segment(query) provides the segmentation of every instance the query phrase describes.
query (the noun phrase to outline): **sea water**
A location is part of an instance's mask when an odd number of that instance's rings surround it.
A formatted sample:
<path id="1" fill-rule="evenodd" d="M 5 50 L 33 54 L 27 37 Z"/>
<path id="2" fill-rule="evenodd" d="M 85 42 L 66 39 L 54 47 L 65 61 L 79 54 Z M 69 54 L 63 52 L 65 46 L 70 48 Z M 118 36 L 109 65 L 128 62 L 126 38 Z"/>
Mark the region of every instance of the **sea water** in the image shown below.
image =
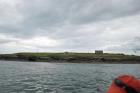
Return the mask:
<path id="1" fill-rule="evenodd" d="M 121 74 L 132 74 L 139 78 L 140 76 L 140 64 L 99 64 L 79 63 L 60 63 L 32 62 L 28 62 L 8 61 L 0 61 L 0 93 L 104 93 L 112 81 L 115 77 Z"/>

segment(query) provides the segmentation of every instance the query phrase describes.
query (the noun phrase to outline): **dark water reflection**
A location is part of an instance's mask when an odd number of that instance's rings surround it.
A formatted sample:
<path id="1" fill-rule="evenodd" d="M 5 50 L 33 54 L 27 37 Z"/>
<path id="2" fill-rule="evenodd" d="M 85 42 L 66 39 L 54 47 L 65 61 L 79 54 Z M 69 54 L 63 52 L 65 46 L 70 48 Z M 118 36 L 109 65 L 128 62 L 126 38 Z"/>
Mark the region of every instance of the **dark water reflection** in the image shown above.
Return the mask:
<path id="1" fill-rule="evenodd" d="M 104 93 L 113 78 L 120 74 L 132 74 L 138 76 L 136 77 L 140 77 L 140 64 L 132 64 L 134 65 L 128 64 L 94 64 L 64 63 L 34 63 L 16 62 L 9 61 L 9 62 L 4 61 L 0 61 L 0 93 Z"/>

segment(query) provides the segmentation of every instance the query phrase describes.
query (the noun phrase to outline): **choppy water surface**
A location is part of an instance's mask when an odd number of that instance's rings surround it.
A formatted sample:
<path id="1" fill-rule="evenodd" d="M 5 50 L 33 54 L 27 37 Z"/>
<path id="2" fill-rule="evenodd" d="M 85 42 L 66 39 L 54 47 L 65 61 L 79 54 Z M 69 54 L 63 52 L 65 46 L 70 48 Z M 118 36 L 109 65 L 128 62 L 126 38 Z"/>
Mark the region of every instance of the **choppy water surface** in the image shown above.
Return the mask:
<path id="1" fill-rule="evenodd" d="M 9 62 L 4 61 L 0 61 L 0 93 L 102 93 L 106 90 L 113 78 L 120 74 L 132 74 L 138 76 L 136 77 L 140 77 L 140 64 L 132 64 L 134 65 L 126 64 L 91 64 L 71 63 L 35 63 L 29 62 L 31 63 L 9 61 Z"/>

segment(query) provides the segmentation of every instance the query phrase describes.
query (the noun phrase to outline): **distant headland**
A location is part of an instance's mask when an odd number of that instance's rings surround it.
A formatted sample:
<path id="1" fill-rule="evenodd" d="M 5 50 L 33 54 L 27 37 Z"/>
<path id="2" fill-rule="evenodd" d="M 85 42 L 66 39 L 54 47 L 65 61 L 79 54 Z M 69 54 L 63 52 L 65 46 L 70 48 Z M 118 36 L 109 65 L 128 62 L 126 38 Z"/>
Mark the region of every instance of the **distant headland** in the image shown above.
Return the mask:
<path id="1" fill-rule="evenodd" d="M 42 52 L 38 53 L 28 52 L 17 53 L 9 54 L 0 54 L 0 60 L 15 61 L 25 61 L 42 62 L 57 62 L 61 63 L 65 62 L 74 63 L 125 63 L 123 64 L 128 63 L 140 63 L 140 56 L 132 55 L 128 55 L 120 53 L 119 54 L 109 53 L 103 53 L 103 51 L 101 50 L 96 50 L 95 53 L 85 53 L 69 52 L 54 53 Z"/>

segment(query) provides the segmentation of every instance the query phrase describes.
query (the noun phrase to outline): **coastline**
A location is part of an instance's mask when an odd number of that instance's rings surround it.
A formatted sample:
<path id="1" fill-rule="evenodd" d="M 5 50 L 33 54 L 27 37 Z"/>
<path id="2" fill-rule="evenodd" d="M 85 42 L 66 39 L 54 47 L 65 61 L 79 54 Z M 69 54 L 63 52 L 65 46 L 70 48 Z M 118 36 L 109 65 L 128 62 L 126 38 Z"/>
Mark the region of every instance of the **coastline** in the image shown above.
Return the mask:
<path id="1" fill-rule="evenodd" d="M 18 62 L 22 62 L 29 63 L 27 62 L 41 63 L 83 63 L 87 64 L 85 63 L 92 64 L 140 64 L 140 62 L 136 61 L 130 61 L 116 62 L 118 61 L 110 62 L 105 62 L 101 61 L 103 62 L 99 61 L 101 62 L 95 61 L 97 62 L 93 61 L 89 61 L 91 62 L 85 61 L 35 61 L 21 60 L 0 60 L 1 61 L 5 61 L 9 62 L 7 61 L 13 62 L 11 61 Z"/>
<path id="2" fill-rule="evenodd" d="M 140 64 L 140 56 L 131 55 L 119 54 L 112 54 L 106 53 L 102 54 L 88 53 L 16 53 L 14 54 L 1 54 L 0 56 L 0 60 L 9 61 L 13 61 L 30 62 L 40 62 L 57 63 L 84 63 L 101 64 Z"/>

